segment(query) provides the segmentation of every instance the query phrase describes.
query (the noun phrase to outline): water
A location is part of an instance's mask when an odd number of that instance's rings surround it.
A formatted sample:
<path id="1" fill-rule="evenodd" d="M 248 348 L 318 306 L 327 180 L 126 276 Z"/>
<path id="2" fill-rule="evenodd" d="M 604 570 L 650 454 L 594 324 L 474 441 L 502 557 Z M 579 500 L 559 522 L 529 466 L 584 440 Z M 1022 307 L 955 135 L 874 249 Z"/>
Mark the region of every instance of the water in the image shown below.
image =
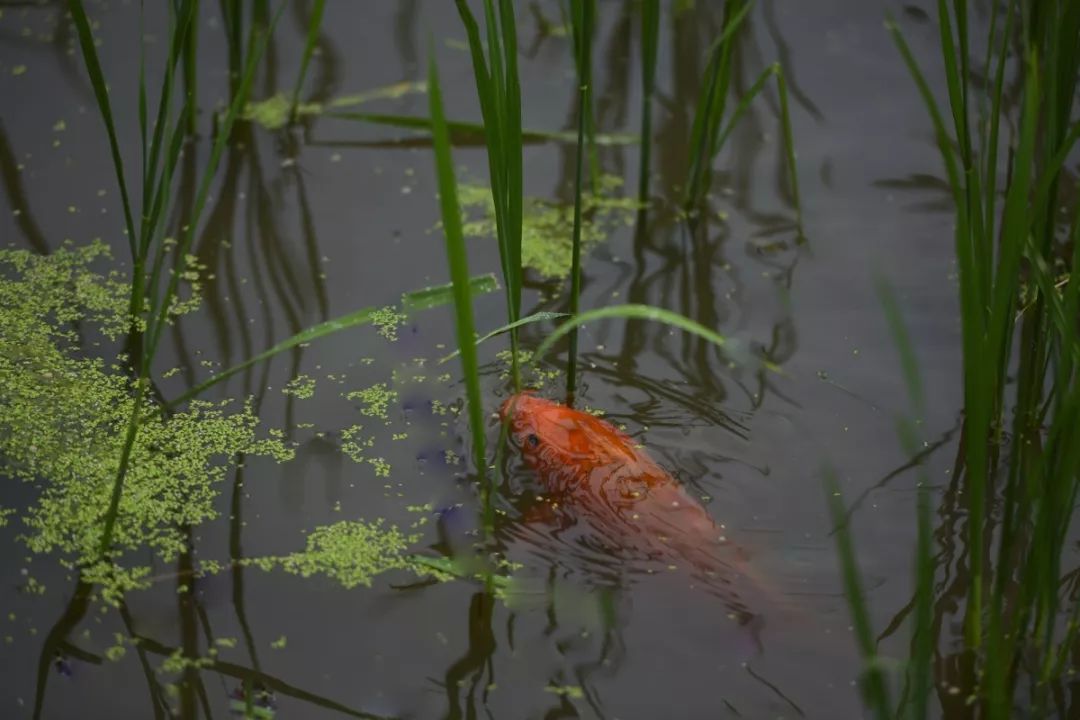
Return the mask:
<path id="1" fill-rule="evenodd" d="M 343 589 L 330 580 L 248 569 L 222 572 L 177 595 L 176 565 L 154 567 L 161 580 L 128 598 L 126 613 L 80 608 L 78 586 L 51 558 L 30 558 L 16 541 L 18 522 L 2 528 L 0 706 L 3 717 L 149 717 L 166 705 L 195 716 L 223 717 L 244 681 L 273 690 L 278 717 L 857 717 L 859 661 L 841 588 L 822 478 L 824 465 L 834 466 L 849 504 L 875 628 L 880 634 L 913 598 L 914 480 L 893 429 L 908 400 L 874 284 L 879 273 L 897 290 L 925 377 L 929 474 L 937 490 L 949 487 L 961 393 L 951 223 L 939 186 L 940 164 L 924 109 L 882 23 L 886 7 L 900 14 L 916 53 L 937 78 L 936 29 L 894 3 L 774 1 L 753 10 L 736 57 L 740 91 L 776 58 L 789 70 L 807 242 L 799 244 L 784 186 L 776 96 L 757 103 L 715 165 L 712 216 L 692 234 L 675 217 L 706 48 L 720 27 L 720 4 L 704 3 L 673 21 L 665 9 L 657 74 L 653 192 L 658 201 L 643 231 L 621 225 L 586 258 L 582 308 L 628 301 L 659 304 L 768 351 L 783 375 L 733 370 L 706 345 L 658 324 L 607 322 L 584 331 L 581 399 L 642 439 L 658 462 L 690 487 L 773 587 L 758 648 L 713 596 L 690 588 L 687 577 L 640 559 L 619 558 L 585 532 L 554 536 L 516 516 L 514 500 L 538 489 L 527 468 L 511 458 L 498 537 L 528 592 L 494 604 L 469 581 L 420 586 L 408 575 L 378 576 L 372 588 Z M 293 132 L 244 127 L 225 157 L 195 252 L 216 276 L 207 286 L 205 308 L 167 333 L 158 369 L 181 368 L 162 388 L 173 395 L 206 376 L 205 360 L 229 366 L 311 324 L 366 306 L 396 304 L 402 292 L 447 281 L 429 147 L 398 130 L 318 117 Z M 405 505 L 464 506 L 446 523 L 453 538 L 473 530 L 474 491 L 445 453 L 467 453 L 466 425 L 430 411 L 432 398 L 450 404 L 462 395 L 456 362 L 433 365 L 453 344 L 451 313 L 443 307 L 416 314 L 390 343 L 369 328 L 340 333 L 231 380 L 228 395 L 256 394 L 265 426 L 283 428 L 300 444 L 292 464 L 256 459 L 222 486 L 222 518 L 192 531 L 197 559 L 283 554 L 302 549 L 306 532 L 337 520 L 381 517 L 403 526 L 418 519 Z M 0 18 L 0 110 L 0 238 L 40 252 L 102 236 L 126 259 L 118 196 L 104 136 L 69 21 L 58 3 L 3 8 Z M 472 72 L 460 22 L 450 3 L 330 3 L 305 91 L 315 102 L 424 77 L 429 35 L 438 56 L 449 118 L 478 120 Z M 546 130 L 574 128 L 574 77 L 568 38 L 544 33 L 532 5 L 521 4 L 518 16 L 525 127 Z M 637 17 L 632 4 L 602 3 L 595 50 L 597 121 L 602 132 L 638 132 L 640 105 Z M 125 153 L 135 158 L 138 14 L 134 2 L 91 3 Z M 187 156 L 206 159 L 211 112 L 226 98 L 227 59 L 218 7 L 203 2 L 199 43 L 200 134 Z M 256 81 L 255 97 L 292 89 L 306 33 L 303 3 L 286 9 Z M 526 194 L 552 199 L 570 197 L 573 146 L 548 142 L 525 147 Z M 392 470 L 388 479 L 342 455 L 340 432 L 364 421 Z M 386 426 L 362 417 L 342 393 L 383 381 L 399 390 Z M 220 638 L 217 664 L 179 676 L 157 670 L 178 647 L 204 657 Z M 506 393 L 495 340 L 482 348 L 486 397 L 492 410 Z M 637 187 L 637 147 L 603 147 L 603 167 Z M 566 310 L 558 285 L 531 277 L 524 308 Z M 501 292 L 477 300 L 477 326 L 483 332 L 504 323 Z M 487 162 L 482 147 L 455 148 L 462 177 L 483 180 Z M 427 96 L 414 94 L 361 109 L 426 115 Z M 471 240 L 471 271 L 499 271 L 494 243 Z M 318 379 L 313 399 L 291 399 L 279 390 L 300 372 Z M 117 662 L 103 657 L 117 633 L 144 638 Z M 907 624 L 881 641 L 882 655 L 906 656 Z M 147 19 L 148 57 L 165 51 L 160 16 Z M 25 508 L 33 490 L 9 483 L 3 505 Z M 947 539 L 959 526 L 948 504 L 936 519 Z M 29 574 L 47 586 L 41 597 L 21 591 Z M 537 12 L 558 24 L 558 6 L 540 2 Z M 962 569 L 940 571 L 963 592 Z M 431 512 L 422 547 L 437 541 Z M 524 334 L 526 348 L 543 337 L 535 327 Z M 180 193 L 191 189 L 194 175 L 180 175 Z M 943 602 L 938 610 L 947 628 L 953 611 Z M 181 680 L 176 698 L 164 685 Z"/>

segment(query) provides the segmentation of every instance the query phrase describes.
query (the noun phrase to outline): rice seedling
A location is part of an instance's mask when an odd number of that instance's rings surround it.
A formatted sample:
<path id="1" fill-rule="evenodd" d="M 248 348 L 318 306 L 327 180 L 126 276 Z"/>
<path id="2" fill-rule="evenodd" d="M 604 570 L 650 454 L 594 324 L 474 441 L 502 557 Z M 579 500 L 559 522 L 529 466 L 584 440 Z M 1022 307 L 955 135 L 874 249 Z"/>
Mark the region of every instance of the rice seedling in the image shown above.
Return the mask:
<path id="1" fill-rule="evenodd" d="M 325 7 L 325 0 L 316 0 L 309 19 L 305 45 L 300 68 L 293 91 L 290 115 L 290 122 L 296 122 L 300 93 L 306 76 L 307 70 L 317 42 Z"/>
<path id="2" fill-rule="evenodd" d="M 848 601 L 856 638 L 865 667 L 861 685 L 864 700 L 879 718 L 896 717 L 900 710 L 909 709 L 904 715 L 920 719 L 925 718 L 931 685 L 930 660 L 934 649 L 930 633 L 933 573 L 928 486 L 929 480 L 920 452 L 924 444 L 918 429 L 925 414 L 925 402 L 917 360 L 895 297 L 884 279 L 878 278 L 879 296 L 897 349 L 910 403 L 909 413 L 896 417 L 897 432 L 910 463 L 917 467 L 917 539 L 915 551 L 915 614 L 912 628 L 911 657 L 905 672 L 905 687 L 898 712 L 894 713 L 884 662 L 877 652 L 877 643 L 869 618 L 869 608 L 863 590 L 849 523 L 849 519 L 835 474 L 830 468 L 825 470 L 825 482 L 831 515 L 836 529 L 837 547 L 843 578 L 844 592 Z"/>
<path id="3" fill-rule="evenodd" d="M 780 103 L 781 127 L 784 143 L 784 157 L 796 218 L 796 227 L 801 237 L 803 230 L 796 161 L 786 84 L 781 64 L 773 63 L 762 72 L 739 101 L 731 115 L 723 126 L 733 71 L 733 52 L 739 28 L 754 5 L 752 0 L 735 0 L 725 5 L 725 22 L 720 36 L 710 47 L 702 95 L 695 110 L 690 145 L 690 167 L 684 206 L 688 212 L 693 212 L 701 203 L 711 184 L 712 165 L 738 121 L 771 78 L 775 80 Z"/>
<path id="4" fill-rule="evenodd" d="M 973 686 L 960 688 L 985 718 L 1005 718 L 1019 705 L 1028 705 L 1034 717 L 1049 714 L 1054 688 L 1076 635 L 1076 607 L 1069 608 L 1070 621 L 1061 629 L 1060 583 L 1062 551 L 1072 528 L 1072 511 L 1080 485 L 1080 451 L 1070 439 L 1080 418 L 1080 350 L 1075 323 L 1080 297 L 1075 241 L 1080 238 L 1080 204 L 1065 221 L 1059 213 L 1062 166 L 1080 138 L 1080 124 L 1073 115 L 1080 63 L 1080 8 L 1074 4 L 1033 5 L 1014 1 L 992 7 L 982 74 L 989 82 L 977 86 L 973 80 L 967 3 L 938 1 L 938 14 L 949 114 L 943 113 L 919 65 L 894 20 L 887 26 L 924 102 L 932 122 L 956 212 L 955 235 L 961 314 L 964 386 L 963 440 L 957 463 L 968 522 L 963 561 L 969 572 L 962 644 L 972 663 Z M 930 689 L 929 658 L 937 647 L 928 589 L 934 575 L 925 495 L 919 497 L 918 573 L 910 714 L 924 718 Z M 1014 117 L 1009 119 L 1003 91 L 1009 59 L 1014 57 L 1021 100 Z M 1015 125 L 1008 156 L 1000 158 L 1002 119 Z M 1016 697 L 1025 676 L 1032 680 L 1027 698 Z M 991 526 L 989 508 L 1000 505 L 1000 521 Z M 911 387 L 913 360 L 906 356 L 903 363 Z M 874 705 L 878 717 L 891 717 L 889 709 Z M 862 601 L 857 592 L 848 592 L 853 606 Z M 1018 51 L 1010 51 L 1019 32 Z M 887 316 L 897 314 L 886 301 Z"/>
<path id="5" fill-rule="evenodd" d="M 523 188 L 522 153 L 521 97 L 518 75 L 516 26 L 513 6 L 510 0 L 499 0 L 497 10 L 493 0 L 484 0 L 487 57 L 477 22 L 465 0 L 455 0 L 467 34 L 478 96 L 483 119 L 491 185 L 494 202 L 501 267 L 506 294 L 508 320 L 511 324 L 520 318 L 522 277 L 521 252 Z M 512 377 L 514 389 L 520 389 L 521 384 L 518 362 L 518 341 L 516 329 L 510 330 Z"/>
<path id="6" fill-rule="evenodd" d="M 621 318 L 659 321 L 700 337 L 730 353 L 734 348 L 728 339 L 703 325 L 676 313 L 658 307 L 641 304 L 624 304 L 593 309 L 570 317 L 556 327 L 542 342 L 537 348 L 532 357 L 533 364 L 540 361 L 560 338 L 573 332 L 576 328 L 595 320 Z M 766 367 L 775 371 L 780 369 L 765 361 Z"/>
<path id="7" fill-rule="evenodd" d="M 453 167 L 448 128 L 446 124 L 434 51 L 430 48 L 428 65 L 429 85 L 429 104 L 431 115 L 437 179 L 447 257 L 454 293 L 455 327 L 466 389 L 467 407 L 471 433 L 474 465 L 479 476 L 485 529 L 490 533 L 494 525 L 494 508 L 491 495 L 492 488 L 486 481 L 487 461 L 485 443 L 485 434 L 475 339 L 475 326 L 468 284 L 469 280 L 467 255 L 462 228 L 461 212 L 457 197 L 457 185 Z"/>
<path id="8" fill-rule="evenodd" d="M 579 89 L 578 105 L 579 121 L 579 135 L 583 131 L 588 149 L 589 171 L 589 186 L 593 192 L 597 191 L 600 174 L 599 156 L 597 151 L 596 134 L 591 88 L 592 82 L 592 44 L 596 11 L 596 0 L 569 0 L 569 13 L 562 7 L 562 11 L 568 18 L 573 44 L 573 54 Z"/>
<path id="9" fill-rule="evenodd" d="M 174 408 L 241 372 L 276 355 L 341 331 L 372 323 L 381 308 L 367 307 L 338 317 L 310 327 L 237 364 L 230 367 L 197 384 L 181 395 L 165 404 L 167 408 Z M 453 301 L 455 292 L 452 283 L 402 295 L 402 307 L 408 312 L 436 307 Z M 492 274 L 471 277 L 467 283 L 468 296 L 490 292 L 498 287 Z M 497 333 L 490 333 L 484 339 Z"/>
<path id="10" fill-rule="evenodd" d="M 110 548 L 125 477 L 150 382 L 151 366 L 164 328 L 171 322 L 181 274 L 170 266 L 187 256 L 224 146 L 230 136 L 232 124 L 246 100 L 255 69 L 265 46 L 265 36 L 255 35 L 238 90 L 218 126 L 218 133 L 202 176 L 191 216 L 187 220 L 181 240 L 174 246 L 165 240 L 165 221 L 176 167 L 189 117 L 195 113 L 195 97 L 187 93 L 173 111 L 174 80 L 178 62 L 189 42 L 197 7 L 195 0 L 182 1 L 170 16 L 171 30 L 153 134 L 149 135 L 147 126 L 145 69 L 140 67 L 139 112 L 142 159 L 142 200 L 137 228 L 105 79 L 98 57 L 89 21 L 81 0 L 69 0 L 69 8 L 78 33 L 81 49 L 109 141 L 114 168 L 120 190 L 129 247 L 133 260 L 132 284 L 130 300 L 132 363 L 136 377 L 133 390 L 135 400 L 125 434 L 125 441 L 119 462 L 109 510 L 105 517 L 100 548 L 103 556 Z"/>
<path id="11" fill-rule="evenodd" d="M 571 13 L 575 42 L 575 55 L 579 87 L 578 130 L 575 165 L 575 185 L 570 294 L 570 314 L 575 317 L 579 312 L 579 299 L 581 287 L 581 265 L 582 187 L 582 172 L 586 127 L 590 117 L 591 95 L 591 46 L 594 6 L 592 0 L 571 0 Z M 576 388 L 577 364 L 577 329 L 575 325 L 569 333 L 567 381 L 567 393 L 568 403 L 572 404 Z M 593 188 L 597 187 L 593 177 Z M 595 152 L 595 143 L 591 146 Z"/>

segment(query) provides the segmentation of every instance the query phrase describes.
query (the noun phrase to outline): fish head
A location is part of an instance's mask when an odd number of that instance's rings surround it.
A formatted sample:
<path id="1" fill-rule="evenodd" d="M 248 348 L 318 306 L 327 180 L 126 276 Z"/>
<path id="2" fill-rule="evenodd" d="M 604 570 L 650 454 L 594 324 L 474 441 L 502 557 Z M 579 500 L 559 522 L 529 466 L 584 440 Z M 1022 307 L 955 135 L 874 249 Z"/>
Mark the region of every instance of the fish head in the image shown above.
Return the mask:
<path id="1" fill-rule="evenodd" d="M 500 417 L 508 422 L 511 435 L 519 447 L 526 462 L 535 469 L 552 484 L 562 487 L 568 482 L 575 483 L 597 469 L 638 460 L 631 440 L 607 423 L 592 415 L 528 393 L 519 393 L 508 398 L 501 407 Z"/>

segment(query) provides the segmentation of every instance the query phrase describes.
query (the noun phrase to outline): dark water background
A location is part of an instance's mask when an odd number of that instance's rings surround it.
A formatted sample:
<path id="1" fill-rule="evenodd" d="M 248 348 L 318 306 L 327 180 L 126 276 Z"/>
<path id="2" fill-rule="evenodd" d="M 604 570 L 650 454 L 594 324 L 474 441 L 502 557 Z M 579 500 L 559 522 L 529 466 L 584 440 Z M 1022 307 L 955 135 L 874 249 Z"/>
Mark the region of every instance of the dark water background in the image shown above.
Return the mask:
<path id="1" fill-rule="evenodd" d="M 509 518 L 498 536 L 533 593 L 512 605 L 483 609 L 476 585 L 459 582 L 402 590 L 409 577 L 380 577 L 369 590 L 252 569 L 210 577 L 185 601 L 168 578 L 129 598 L 130 618 L 92 608 L 71 630 L 70 677 L 38 665 L 44 642 L 76 592 L 69 576 L 47 558 L 30 559 L 14 539 L 17 523 L 0 530 L 0 717 L 31 717 L 38 691 L 47 718 L 152 717 L 153 685 L 133 651 L 117 663 L 99 659 L 116 632 L 147 637 L 152 668 L 177 647 L 205 649 L 211 638 L 242 638 L 219 656 L 236 674 L 203 670 L 195 698 L 218 718 L 228 716 L 229 695 L 253 669 L 277 680 L 278 717 L 605 717 L 859 717 L 858 663 L 837 567 L 820 468 L 833 464 L 849 503 L 858 500 L 853 529 L 878 632 L 912 599 L 913 482 L 893 429 L 908 400 L 874 284 L 879 272 L 896 288 L 925 377 L 930 476 L 938 490 L 949 488 L 961 391 L 951 226 L 928 118 L 883 24 L 886 9 L 898 15 L 931 78 L 939 77 L 936 29 L 920 9 L 896 2 L 764 0 L 752 11 L 735 58 L 740 91 L 770 62 L 781 59 L 789 74 L 807 242 L 798 244 L 782 173 L 776 93 L 758 101 L 715 165 L 712 207 L 727 216 L 689 234 L 671 209 L 686 175 L 687 147 L 708 45 L 720 30 L 722 4 L 703 1 L 677 18 L 665 7 L 660 38 L 652 192 L 658 200 L 643 231 L 621 226 L 585 259 L 584 309 L 626 300 L 660 305 L 769 350 L 784 376 L 732 371 L 710 348 L 656 324 L 608 322 L 584 331 L 583 399 L 641 437 L 657 460 L 699 493 L 774 590 L 759 608 L 766 619 L 759 649 L 711 596 L 689 589 L 685 578 L 625 562 L 571 538 L 557 542 Z M 164 345 L 158 369 L 182 368 L 165 387 L 172 394 L 205 375 L 204 360 L 230 365 L 310 324 L 360 307 L 396 303 L 402 292 L 447 280 L 429 146 L 398 130 L 317 118 L 290 132 L 241 127 L 224 160 L 196 251 L 214 274 L 203 311 L 183 319 Z M 379 429 L 378 451 L 394 466 L 389 480 L 339 454 L 337 432 L 359 420 L 342 392 L 416 372 L 414 358 L 438 358 L 453 341 L 451 312 L 445 307 L 416 315 L 390 344 L 370 328 L 338 334 L 229 382 L 227 395 L 258 394 L 263 423 L 288 430 L 301 445 L 292 464 L 254 460 L 222 487 L 223 518 L 194 530 L 195 557 L 227 560 L 231 541 L 247 555 L 282 554 L 303 548 L 304 531 L 342 519 L 383 517 L 403 525 L 417 519 L 405 504 L 475 507 L 474 492 L 442 458 L 446 449 L 464 454 L 466 426 L 430 414 L 430 399 L 451 403 L 462 394 L 454 362 L 425 374 L 454 373 L 451 384 L 399 382 L 390 427 Z M 126 259 L 119 201 L 102 126 L 63 5 L 3 4 L 0 22 L 0 242 L 45 252 L 69 238 L 80 244 L 102 236 Z M 329 2 L 305 94 L 316 101 L 425 77 L 427 38 L 434 38 L 450 118 L 479 119 L 464 33 L 452 2 Z M 640 126 L 639 20 L 634 3 L 602 2 L 593 60 L 600 131 L 637 133 Z M 525 127 L 548 130 L 573 128 L 575 82 L 568 37 L 545 36 L 528 4 L 518 11 Z M 125 151 L 136 158 L 137 2 L 90 2 Z M 209 151 L 210 115 L 227 93 L 227 59 L 219 9 L 206 1 L 200 17 L 198 158 Z M 255 98 L 293 88 L 306 30 L 307 4 L 289 3 L 256 81 Z M 526 194 L 570 198 L 573 146 L 548 142 L 525 147 Z M 602 148 L 603 166 L 637 188 L 638 152 L 634 145 Z M 557 285 L 532 278 L 524 307 L 566 309 Z M 506 396 L 492 342 L 482 349 L 489 408 Z M 147 26 L 152 79 L 164 49 L 163 18 L 150 2 Z M 505 322 L 501 292 L 477 300 L 478 326 L 484 331 Z M 300 371 L 320 381 L 313 400 L 290 400 L 278 390 Z M 379 113 L 427 114 L 425 94 L 363 107 Z M 454 149 L 463 177 L 485 178 L 483 147 Z M 499 270 L 494 242 L 470 244 L 472 272 Z M 947 501 L 934 520 L 946 549 L 960 526 Z M 882 654 L 903 659 L 909 632 L 906 624 L 880 644 Z M 512 463 L 508 488 L 529 491 L 529 472 Z M 48 587 L 40 598 L 19 591 L 29 570 Z M 5 490 L 5 506 L 31 502 L 28 487 Z M 558 23 L 558 5 L 539 2 L 540 13 Z"/>

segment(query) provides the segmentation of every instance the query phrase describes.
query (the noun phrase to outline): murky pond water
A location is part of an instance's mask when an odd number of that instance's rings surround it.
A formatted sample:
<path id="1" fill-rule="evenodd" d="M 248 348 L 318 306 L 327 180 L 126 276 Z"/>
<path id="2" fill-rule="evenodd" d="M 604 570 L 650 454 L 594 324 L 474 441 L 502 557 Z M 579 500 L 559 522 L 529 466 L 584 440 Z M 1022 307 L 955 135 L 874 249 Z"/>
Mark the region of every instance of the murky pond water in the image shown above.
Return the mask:
<path id="1" fill-rule="evenodd" d="M 392 341 L 370 326 L 329 336 L 233 378 L 217 396 L 253 396 L 263 428 L 280 428 L 297 453 L 290 463 L 252 457 L 218 484 L 220 517 L 190 529 L 191 553 L 174 564 L 154 563 L 152 588 L 131 593 L 120 610 L 87 598 L 73 571 L 23 548 L 17 518 L 0 529 L 0 716 L 54 718 L 228 716 L 245 686 L 273 694 L 277 717 L 604 717 L 859 717 L 858 661 L 836 561 L 821 468 L 831 464 L 849 501 L 857 500 L 853 526 L 876 628 L 888 628 L 911 601 L 915 495 L 893 424 L 909 402 L 874 283 L 880 274 L 897 289 L 923 370 L 928 399 L 929 472 L 938 488 L 948 487 L 960 397 L 950 215 L 940 190 L 938 158 L 924 110 L 882 23 L 887 7 L 902 17 L 919 57 L 936 59 L 934 30 L 901 3 L 773 0 L 757 4 L 735 55 L 739 90 L 745 90 L 767 64 L 780 59 L 789 75 L 806 238 L 800 243 L 786 186 L 775 93 L 755 104 L 716 164 L 711 215 L 692 231 L 675 213 L 686 177 L 689 136 L 708 47 L 721 28 L 720 3 L 701 2 L 675 16 L 665 8 L 656 81 L 653 207 L 639 226 L 633 213 L 617 215 L 585 260 L 582 308 L 628 301 L 658 304 L 766 351 L 782 374 L 734 369 L 707 344 L 650 322 L 609 321 L 585 329 L 582 403 L 624 426 L 722 522 L 767 589 L 733 586 L 764 620 L 753 633 L 729 618 L 729 607 L 668 564 L 621 556 L 579 528 L 556 534 L 516 509 L 539 488 L 529 468 L 508 459 L 496 537 L 522 588 L 505 601 L 489 599 L 478 582 L 419 583 L 407 572 L 379 575 L 370 588 L 240 566 L 191 581 L 191 563 L 288 554 L 301 549 L 313 529 L 342 520 L 378 518 L 422 534 L 417 549 L 468 538 L 476 526 L 477 493 L 457 458 L 468 454 L 467 423 L 449 411 L 463 396 L 457 362 L 437 363 L 454 346 L 452 314 L 445 306 L 412 314 Z M 182 318 L 165 336 L 157 372 L 179 368 L 160 385 L 168 397 L 314 323 L 363 307 L 396 305 L 404 292 L 448 281 L 430 146 L 422 134 L 314 115 L 295 128 L 271 131 L 245 122 L 227 150 L 193 251 L 207 267 L 203 309 Z M 61 3 L 0 5 L 0 239 L 42 253 L 102 237 L 122 266 L 128 256 L 109 150 L 74 35 Z M 429 38 L 438 58 L 449 118 L 480 118 L 464 32 L 452 2 L 329 3 L 304 97 L 318 102 L 424 79 Z M 553 131 L 575 127 L 575 75 L 556 3 L 521 3 L 518 18 L 525 128 Z M 637 12 L 633 3 L 601 3 L 595 50 L 596 122 L 603 133 L 638 133 L 641 102 Z M 124 151 L 137 158 L 137 2 L 90 3 Z M 201 3 L 199 64 L 200 134 L 178 169 L 179 208 L 195 189 L 194 160 L 207 157 L 212 114 L 227 98 L 227 52 L 217 3 Z M 254 98 L 292 90 L 303 48 L 309 4 L 289 3 L 255 80 Z M 572 197 L 574 145 L 552 140 L 525 145 L 525 194 L 554 202 Z M 493 411 L 508 393 L 501 340 L 481 345 L 485 398 Z M 526 310 L 567 310 L 562 285 L 532 272 L 525 293 Z M 615 144 L 600 149 L 602 168 L 637 188 L 638 146 Z M 461 142 L 454 150 L 461 181 L 485 182 L 487 162 L 482 144 Z M 426 94 L 408 92 L 364 104 L 371 112 L 427 115 Z M 477 327 L 485 332 L 506 322 L 501 292 L 477 298 Z M 384 417 L 360 415 L 364 402 L 344 396 L 382 383 L 391 392 Z M 471 272 L 499 272 L 494 240 L 470 239 Z M 163 18 L 153 9 L 145 24 L 152 78 L 160 71 Z M 1 505 L 19 511 L 34 502 L 34 488 L 9 481 Z M 882 654 L 903 657 L 907 630 L 882 638 Z M 343 448 L 357 432 L 374 441 L 357 463 Z M 281 390 L 301 374 L 315 383 L 313 396 Z M 544 335 L 533 326 L 522 337 L 534 348 Z M 164 665 L 179 656 L 209 659 L 199 663 Z M 955 522 L 945 507 L 937 521 L 947 531 Z M 461 506 L 438 522 L 434 509 Z"/>

